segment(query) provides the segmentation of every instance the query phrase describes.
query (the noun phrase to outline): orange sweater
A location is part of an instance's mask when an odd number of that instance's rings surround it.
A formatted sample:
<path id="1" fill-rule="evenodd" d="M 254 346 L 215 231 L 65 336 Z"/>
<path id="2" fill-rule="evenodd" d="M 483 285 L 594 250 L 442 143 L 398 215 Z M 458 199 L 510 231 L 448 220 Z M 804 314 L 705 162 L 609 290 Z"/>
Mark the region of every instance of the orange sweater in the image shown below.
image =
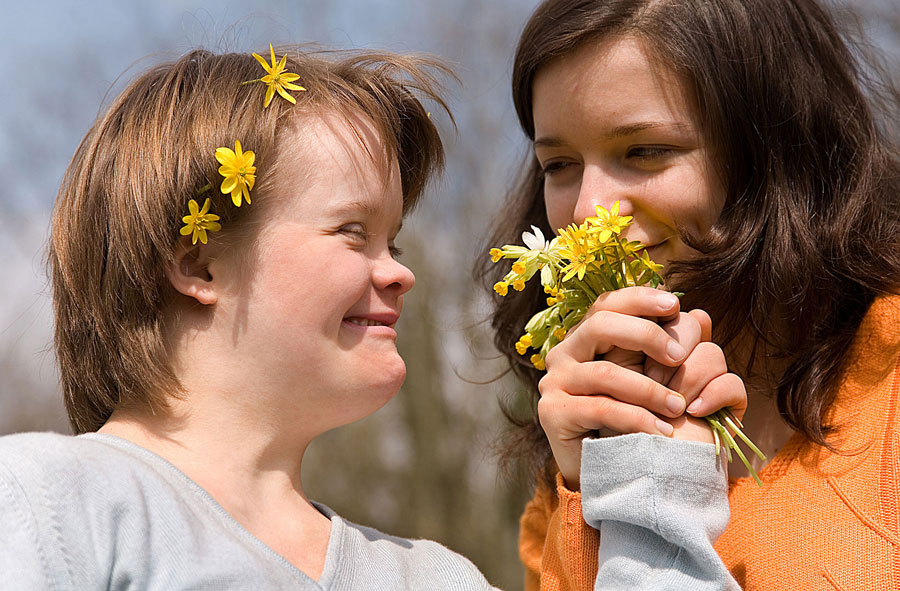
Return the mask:
<path id="1" fill-rule="evenodd" d="M 875 590 L 900 589 L 900 416 L 900 296 L 877 299 L 863 321 L 849 355 L 848 368 L 827 420 L 838 429 L 832 441 L 842 453 L 834 454 L 796 434 L 760 473 L 764 487 L 759 487 L 749 478 L 732 480 L 729 496 L 733 521 L 715 546 L 720 556 L 745 591 L 811 590 Z M 581 520 L 580 495 L 567 490 L 558 479 L 556 493 L 541 485 L 521 516 L 520 553 L 526 568 L 526 591 L 591 590 L 596 572 L 599 533 Z"/>

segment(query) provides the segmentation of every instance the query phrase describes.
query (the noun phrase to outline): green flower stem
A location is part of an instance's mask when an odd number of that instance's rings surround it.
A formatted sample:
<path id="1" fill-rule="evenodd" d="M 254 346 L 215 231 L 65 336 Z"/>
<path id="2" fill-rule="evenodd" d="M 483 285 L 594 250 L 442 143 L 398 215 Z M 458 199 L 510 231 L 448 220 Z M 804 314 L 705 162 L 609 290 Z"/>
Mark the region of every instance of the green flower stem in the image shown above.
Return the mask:
<path id="1" fill-rule="evenodd" d="M 630 274 L 634 285 L 639 285 L 637 279 L 634 274 L 629 272 L 626 262 L 628 256 L 617 234 L 613 234 L 613 237 L 620 255 L 620 261 L 623 273 L 623 280 L 625 280 L 627 287 L 627 276 Z"/>
<path id="2" fill-rule="evenodd" d="M 759 457 L 765 461 L 766 457 L 763 453 L 742 431 L 738 426 L 736 426 L 731 417 L 726 417 L 726 422 L 740 439 Z"/>
<path id="3" fill-rule="evenodd" d="M 716 449 L 716 455 L 718 456 L 722 447 L 726 450 L 728 461 L 732 462 L 732 450 L 739 457 L 758 485 L 762 487 L 762 482 L 730 432 L 729 427 L 760 459 L 765 460 L 766 456 L 759 450 L 741 430 L 736 419 L 729 409 L 724 409 L 705 417 L 713 432 Z"/>

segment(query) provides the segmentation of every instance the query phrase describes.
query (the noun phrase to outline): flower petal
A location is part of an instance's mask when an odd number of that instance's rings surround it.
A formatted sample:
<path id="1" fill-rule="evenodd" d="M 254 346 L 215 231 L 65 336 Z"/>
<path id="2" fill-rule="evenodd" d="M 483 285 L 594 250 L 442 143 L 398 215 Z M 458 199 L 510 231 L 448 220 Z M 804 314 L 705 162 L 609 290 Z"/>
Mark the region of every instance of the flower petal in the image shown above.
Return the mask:
<path id="1" fill-rule="evenodd" d="M 276 87 L 278 94 L 292 104 L 296 104 L 296 100 L 289 94 L 279 85 Z"/>
<path id="2" fill-rule="evenodd" d="M 274 85 L 270 84 L 267 88 L 264 101 L 264 108 L 268 107 L 274 95 Z"/>
<path id="3" fill-rule="evenodd" d="M 217 160 L 221 164 L 225 165 L 229 164 L 233 161 L 235 157 L 235 153 L 230 149 L 226 147 L 221 147 L 216 149 L 215 156 Z"/>
<path id="4" fill-rule="evenodd" d="M 271 72 L 269 65 L 262 56 L 259 55 L 255 53 L 251 54 L 262 66 L 265 70 L 267 72 Z"/>
<path id="5" fill-rule="evenodd" d="M 223 181 L 221 187 L 221 192 L 224 194 L 232 193 L 238 183 L 236 176 L 227 176 Z"/>

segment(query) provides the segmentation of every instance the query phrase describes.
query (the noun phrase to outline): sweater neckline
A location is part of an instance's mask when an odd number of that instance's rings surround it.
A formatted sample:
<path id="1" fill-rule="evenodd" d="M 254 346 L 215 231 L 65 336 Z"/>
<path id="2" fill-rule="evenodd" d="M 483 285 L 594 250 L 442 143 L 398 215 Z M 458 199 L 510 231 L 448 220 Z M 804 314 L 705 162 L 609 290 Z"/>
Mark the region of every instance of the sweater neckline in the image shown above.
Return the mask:
<path id="1" fill-rule="evenodd" d="M 340 548 L 346 534 L 347 523 L 331 509 L 325 505 L 314 501 L 309 502 L 332 523 L 322 572 L 317 582 L 249 531 L 229 513 L 201 486 L 173 464 L 163 457 L 125 438 L 105 433 L 92 432 L 78 435 L 79 438 L 89 439 L 112 446 L 147 464 L 162 470 L 170 477 L 185 484 L 194 494 L 200 505 L 217 516 L 224 526 L 232 531 L 238 536 L 247 540 L 269 558 L 279 564 L 304 583 L 316 585 L 326 590 L 337 574 L 341 553 Z"/>

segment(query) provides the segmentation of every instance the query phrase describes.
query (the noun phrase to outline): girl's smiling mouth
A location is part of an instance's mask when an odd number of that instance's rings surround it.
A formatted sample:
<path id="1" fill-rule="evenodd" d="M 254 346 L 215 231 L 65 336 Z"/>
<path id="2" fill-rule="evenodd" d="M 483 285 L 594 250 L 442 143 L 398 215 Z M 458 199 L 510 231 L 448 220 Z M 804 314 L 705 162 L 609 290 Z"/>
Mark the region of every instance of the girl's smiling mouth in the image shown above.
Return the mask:
<path id="1" fill-rule="evenodd" d="M 395 325 L 399 317 L 399 314 L 391 312 L 392 313 L 368 314 L 364 316 L 348 316 L 343 319 L 343 324 L 349 327 L 353 330 L 360 330 L 368 332 L 374 331 L 379 333 L 383 333 L 396 336 Z"/>

